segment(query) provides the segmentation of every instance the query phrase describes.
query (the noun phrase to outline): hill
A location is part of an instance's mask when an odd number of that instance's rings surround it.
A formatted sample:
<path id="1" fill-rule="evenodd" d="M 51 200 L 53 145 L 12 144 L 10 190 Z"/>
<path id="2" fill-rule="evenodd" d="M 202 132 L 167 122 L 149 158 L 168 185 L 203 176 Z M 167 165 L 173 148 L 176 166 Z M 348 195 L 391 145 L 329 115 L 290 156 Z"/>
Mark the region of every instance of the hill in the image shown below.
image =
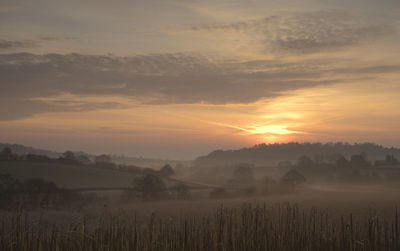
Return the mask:
<path id="1" fill-rule="evenodd" d="M 380 159 L 384 159 L 387 154 L 393 155 L 396 157 L 400 157 L 400 149 L 396 148 L 389 148 L 378 145 L 372 143 L 352 144 L 338 142 L 336 143 L 328 143 L 324 144 L 320 143 L 296 143 L 277 144 L 261 144 L 248 148 L 244 148 L 236 150 L 216 150 L 205 156 L 201 156 L 194 161 L 194 166 L 213 166 L 217 165 L 224 166 L 236 165 L 240 163 L 247 163 L 259 166 L 272 166 L 276 165 L 281 161 L 290 161 L 295 162 L 300 156 L 305 155 L 312 157 L 319 155 L 326 156 L 340 154 L 348 158 L 355 154 L 365 154 L 369 160 L 373 161 Z"/>
<path id="2" fill-rule="evenodd" d="M 41 178 L 56 183 L 59 187 L 72 188 L 103 187 L 126 187 L 131 186 L 134 179 L 138 176 L 133 173 L 120 171 L 111 169 L 104 169 L 74 164 L 51 163 L 39 162 L 13 161 L 0 161 L 0 173 L 8 173 L 17 178 L 22 180 L 30 178 Z"/>
<path id="3" fill-rule="evenodd" d="M 154 158 L 134 157 L 127 156 L 121 155 L 110 155 L 112 162 L 119 164 L 134 165 L 138 166 L 151 168 L 158 169 L 165 165 L 165 164 L 169 164 L 173 166 L 180 164 L 184 164 L 188 165 L 188 161 L 173 160 L 165 159 Z M 63 155 L 62 153 L 23 145 L 19 144 L 0 143 L 0 151 L 7 147 L 11 149 L 13 153 L 20 155 L 25 155 L 29 154 L 42 155 L 46 156 L 50 158 L 57 158 Z M 72 151 L 76 155 L 87 155 L 92 161 L 96 155 L 86 153 L 82 151 Z"/>
<path id="4" fill-rule="evenodd" d="M 34 148 L 35 147 L 26 146 L 19 144 L 0 143 L 0 150 L 1 150 L 7 147 L 11 149 L 13 153 L 15 153 L 19 155 L 24 155 L 31 154 L 40 155 L 44 155 L 50 158 L 57 158 L 61 156 L 61 153 L 56 152 L 42 149 Z"/>

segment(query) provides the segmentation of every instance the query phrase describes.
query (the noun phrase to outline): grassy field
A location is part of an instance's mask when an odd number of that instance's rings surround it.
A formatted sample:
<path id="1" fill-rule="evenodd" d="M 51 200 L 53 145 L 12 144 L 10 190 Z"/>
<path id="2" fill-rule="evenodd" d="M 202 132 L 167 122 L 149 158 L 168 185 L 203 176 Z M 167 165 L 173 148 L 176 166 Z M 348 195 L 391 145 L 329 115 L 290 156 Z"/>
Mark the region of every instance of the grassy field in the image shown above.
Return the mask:
<path id="1" fill-rule="evenodd" d="M 0 173 L 8 173 L 21 180 L 31 178 L 42 178 L 46 180 L 55 182 L 58 186 L 68 188 L 106 187 L 126 187 L 131 186 L 133 181 L 137 176 L 131 173 L 114 170 L 103 169 L 79 165 L 75 165 L 55 163 L 45 163 L 14 161 L 2 161 L 0 164 Z"/>
<path id="2" fill-rule="evenodd" d="M 304 188 L 291 195 L 271 197 L 260 197 L 247 199 L 180 201 L 163 201 L 143 203 L 131 203 L 88 207 L 80 211 L 62 211 L 0 212 L 0 250 L 7 250 L 183 250 L 213 250 L 218 251 L 243 250 L 324 250 L 341 251 L 400 250 L 400 224 L 398 215 L 399 189 L 394 187 L 348 187 Z"/>
<path id="3" fill-rule="evenodd" d="M 400 226 L 398 205 L 400 205 L 400 186 L 394 182 L 389 184 L 379 183 L 358 185 L 342 184 L 308 184 L 295 188 L 293 192 L 277 195 L 246 197 L 233 197 L 211 200 L 203 196 L 193 200 L 176 201 L 171 199 L 145 202 L 119 199 L 115 200 L 98 199 L 82 207 L 57 210 L 38 209 L 31 211 L 0 211 L 0 250 L 144 250 L 183 250 L 211 250 L 220 251 L 275 250 L 345 251 L 400 250 Z M 23 162 L 0 162 L 0 172 L 10 174 L 21 179 L 39 177 L 69 188 L 130 186 L 135 175 L 120 171 L 62 164 Z"/>

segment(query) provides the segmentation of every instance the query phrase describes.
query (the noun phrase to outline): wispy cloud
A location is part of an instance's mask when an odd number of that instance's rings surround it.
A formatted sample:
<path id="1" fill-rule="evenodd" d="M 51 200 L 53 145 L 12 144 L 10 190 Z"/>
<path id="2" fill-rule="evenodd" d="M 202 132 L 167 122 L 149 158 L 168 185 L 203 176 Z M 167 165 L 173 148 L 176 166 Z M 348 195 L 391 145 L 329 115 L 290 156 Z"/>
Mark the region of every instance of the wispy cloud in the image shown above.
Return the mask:
<path id="1" fill-rule="evenodd" d="M 265 51 L 274 51 L 294 53 L 310 53 L 332 51 L 357 45 L 363 42 L 377 39 L 391 35 L 396 31 L 395 27 L 388 23 L 372 23 L 343 11 L 318 11 L 314 12 L 309 12 L 286 14 L 278 14 L 259 19 L 223 24 L 209 24 L 193 25 L 188 29 L 194 32 L 207 31 L 207 32 L 220 31 L 241 32 L 246 33 L 261 44 Z"/>
<path id="2" fill-rule="evenodd" d="M 78 38 L 65 36 L 66 37 L 48 36 L 40 36 L 39 38 L 35 39 L 12 40 L 0 40 L 0 50 L 5 51 L 20 51 L 26 49 L 30 49 L 43 46 L 47 44 L 48 43 L 60 41 L 74 40 Z"/>
<path id="3" fill-rule="evenodd" d="M 5 5 L 1 6 L 0 4 L 0 13 L 4 13 L 13 12 L 17 11 L 21 9 L 21 6 L 14 5 L 4 6 Z"/>
<path id="4" fill-rule="evenodd" d="M 69 94 L 77 96 L 113 96 L 124 97 L 144 105 L 183 104 L 242 104 L 254 102 L 261 99 L 276 97 L 282 95 L 287 91 L 309 87 L 351 82 L 357 79 L 377 77 L 381 74 L 400 71 L 397 65 L 356 66 L 344 68 L 340 59 L 306 60 L 295 62 L 286 62 L 278 60 L 264 60 L 239 62 L 211 59 L 203 56 L 188 54 L 158 54 L 129 57 L 84 55 L 80 54 L 56 54 L 38 55 L 26 53 L 0 54 L 0 119 L 15 119 L 42 112 L 55 111 L 74 111 L 110 108 L 121 108 L 125 102 L 102 102 L 97 100 L 85 101 L 60 99 L 60 94 Z"/>
<path id="5" fill-rule="evenodd" d="M 12 49 L 31 48 L 36 47 L 40 44 L 36 41 L 32 40 L 12 40 L 14 41 L 6 40 L 0 40 L 0 50 Z"/>

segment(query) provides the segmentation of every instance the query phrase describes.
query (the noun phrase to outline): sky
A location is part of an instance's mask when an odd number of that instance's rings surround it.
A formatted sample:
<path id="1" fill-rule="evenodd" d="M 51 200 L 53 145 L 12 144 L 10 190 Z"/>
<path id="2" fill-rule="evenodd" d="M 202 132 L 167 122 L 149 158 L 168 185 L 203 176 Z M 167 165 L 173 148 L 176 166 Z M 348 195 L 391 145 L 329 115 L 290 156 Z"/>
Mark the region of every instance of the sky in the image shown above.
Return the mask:
<path id="1" fill-rule="evenodd" d="M 109 0 L 62 1 L 54 0 L 19 1 L 0 0 L 0 142 L 17 143 L 59 151 L 80 150 L 95 154 L 107 153 L 159 158 L 192 159 L 217 149 L 234 149 L 262 143 L 309 142 L 372 142 L 386 146 L 400 146 L 400 0 L 264 0 L 201 0 L 149 0 L 145 1 Z"/>

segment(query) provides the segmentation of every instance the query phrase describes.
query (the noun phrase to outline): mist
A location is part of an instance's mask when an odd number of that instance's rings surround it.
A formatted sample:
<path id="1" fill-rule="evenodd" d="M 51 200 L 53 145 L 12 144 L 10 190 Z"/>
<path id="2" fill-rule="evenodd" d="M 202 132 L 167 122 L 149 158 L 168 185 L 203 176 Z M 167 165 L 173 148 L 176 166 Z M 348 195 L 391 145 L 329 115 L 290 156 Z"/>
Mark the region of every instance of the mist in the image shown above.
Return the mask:
<path id="1" fill-rule="evenodd" d="M 247 1 L 229 0 L 209 1 L 152 0 L 142 1 L 104 0 L 88 1 L 16 0 L 0 2 L 0 250 L 63 250 L 216 251 L 275 251 L 320 250 L 343 251 L 400 250 L 399 214 L 400 174 L 400 30 L 400 0 L 359 0 Z"/>

